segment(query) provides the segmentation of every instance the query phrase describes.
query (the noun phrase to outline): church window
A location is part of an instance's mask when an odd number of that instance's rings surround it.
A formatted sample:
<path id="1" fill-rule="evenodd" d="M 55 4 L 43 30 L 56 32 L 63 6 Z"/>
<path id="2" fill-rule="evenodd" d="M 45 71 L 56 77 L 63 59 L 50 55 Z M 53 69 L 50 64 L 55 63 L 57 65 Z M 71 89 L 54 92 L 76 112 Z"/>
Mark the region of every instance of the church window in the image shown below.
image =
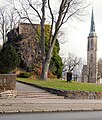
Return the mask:
<path id="1" fill-rule="evenodd" d="M 91 49 L 93 49 L 93 39 L 91 39 Z"/>

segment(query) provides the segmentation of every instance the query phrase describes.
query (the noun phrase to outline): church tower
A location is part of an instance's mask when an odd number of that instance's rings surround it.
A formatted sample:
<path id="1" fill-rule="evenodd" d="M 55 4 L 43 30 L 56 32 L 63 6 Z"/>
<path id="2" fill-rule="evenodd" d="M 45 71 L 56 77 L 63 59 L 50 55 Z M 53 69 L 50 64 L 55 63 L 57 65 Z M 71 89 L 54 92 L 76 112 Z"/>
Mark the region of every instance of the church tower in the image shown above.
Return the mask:
<path id="1" fill-rule="evenodd" d="M 91 21 L 90 32 L 88 37 L 87 52 L 87 73 L 88 71 L 87 76 L 87 82 L 90 83 L 97 83 L 97 36 L 95 30 L 95 24 L 94 19 L 93 8 L 92 10 Z"/>

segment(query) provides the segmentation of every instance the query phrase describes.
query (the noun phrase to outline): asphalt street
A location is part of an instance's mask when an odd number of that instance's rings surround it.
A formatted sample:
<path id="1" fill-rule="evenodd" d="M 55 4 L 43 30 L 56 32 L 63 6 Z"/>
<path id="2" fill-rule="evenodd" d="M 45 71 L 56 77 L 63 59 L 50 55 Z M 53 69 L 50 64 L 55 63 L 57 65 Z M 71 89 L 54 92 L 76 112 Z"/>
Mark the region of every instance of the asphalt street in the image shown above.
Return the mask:
<path id="1" fill-rule="evenodd" d="M 55 112 L 49 113 L 31 113 L 17 114 L 1 114 L 0 116 L 0 120 L 102 120 L 102 112 L 100 111 L 95 111 L 93 112 L 62 112 L 56 113 L 58 112 L 53 113 Z"/>

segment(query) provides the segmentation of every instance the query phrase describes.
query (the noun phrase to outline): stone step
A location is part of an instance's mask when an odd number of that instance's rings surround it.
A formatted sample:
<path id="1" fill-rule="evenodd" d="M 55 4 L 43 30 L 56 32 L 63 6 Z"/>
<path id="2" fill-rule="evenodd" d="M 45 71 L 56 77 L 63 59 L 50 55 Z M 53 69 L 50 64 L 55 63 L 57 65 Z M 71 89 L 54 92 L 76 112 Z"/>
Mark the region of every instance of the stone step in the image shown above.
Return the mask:
<path id="1" fill-rule="evenodd" d="M 46 99 L 64 99 L 64 97 L 62 96 L 37 96 L 39 97 L 31 96 L 16 96 L 16 98 L 33 98 Z"/>
<path id="2" fill-rule="evenodd" d="M 51 94 L 47 92 L 17 92 L 17 94 L 16 98 L 37 98 L 50 99 L 63 99 L 65 97 L 61 96 L 58 96 L 54 94 Z"/>
<path id="3" fill-rule="evenodd" d="M 43 96 L 45 97 L 39 97 L 37 98 L 49 99 L 64 99 L 64 97 L 62 96 L 54 96 L 50 97 L 52 96 L 47 97 Z"/>
<path id="4" fill-rule="evenodd" d="M 55 95 L 49 94 L 17 94 L 17 96 L 53 96 Z"/>
<path id="5" fill-rule="evenodd" d="M 59 97 L 60 96 L 54 95 L 16 95 L 19 97 L 57 97 L 55 96 Z"/>
<path id="6" fill-rule="evenodd" d="M 48 93 L 45 91 L 16 91 L 19 93 Z"/>
<path id="7" fill-rule="evenodd" d="M 44 93 L 46 92 L 42 93 L 34 92 L 35 93 L 31 92 L 33 93 L 27 92 L 25 92 L 21 93 L 23 92 L 19 93 L 17 92 L 19 95 L 22 94 L 20 95 L 25 94 L 31 94 L 29 95 L 36 94 L 34 95 L 39 94 L 43 94 L 46 95 L 51 93 Z"/>
<path id="8" fill-rule="evenodd" d="M 47 92 L 17 92 L 18 95 L 25 95 L 23 94 L 28 95 L 55 95 Z"/>
<path id="9" fill-rule="evenodd" d="M 16 95 L 19 96 L 55 96 L 52 94 L 46 93 L 40 94 L 36 93 L 32 94 L 34 93 L 26 93 L 28 94 L 23 93 L 25 94 L 21 93 Z"/>

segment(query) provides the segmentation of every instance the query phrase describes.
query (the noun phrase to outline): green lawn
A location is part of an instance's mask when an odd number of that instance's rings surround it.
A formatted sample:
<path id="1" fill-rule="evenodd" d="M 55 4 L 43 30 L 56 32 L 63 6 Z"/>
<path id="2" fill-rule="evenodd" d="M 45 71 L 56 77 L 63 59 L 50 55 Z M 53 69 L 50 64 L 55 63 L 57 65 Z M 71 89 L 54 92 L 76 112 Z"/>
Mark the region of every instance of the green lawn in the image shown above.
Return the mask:
<path id="1" fill-rule="evenodd" d="M 39 80 L 35 80 L 23 78 L 17 78 L 18 81 L 21 81 L 29 83 L 35 84 L 46 87 L 54 88 L 62 90 L 73 90 L 77 91 L 75 90 L 79 91 L 83 91 L 98 92 L 102 92 L 102 86 L 99 86 L 95 84 L 88 83 L 84 83 L 74 82 L 74 81 L 69 83 L 69 82 L 64 81 L 66 80 L 58 80 L 60 79 L 54 80 L 49 80 L 45 81 Z"/>

